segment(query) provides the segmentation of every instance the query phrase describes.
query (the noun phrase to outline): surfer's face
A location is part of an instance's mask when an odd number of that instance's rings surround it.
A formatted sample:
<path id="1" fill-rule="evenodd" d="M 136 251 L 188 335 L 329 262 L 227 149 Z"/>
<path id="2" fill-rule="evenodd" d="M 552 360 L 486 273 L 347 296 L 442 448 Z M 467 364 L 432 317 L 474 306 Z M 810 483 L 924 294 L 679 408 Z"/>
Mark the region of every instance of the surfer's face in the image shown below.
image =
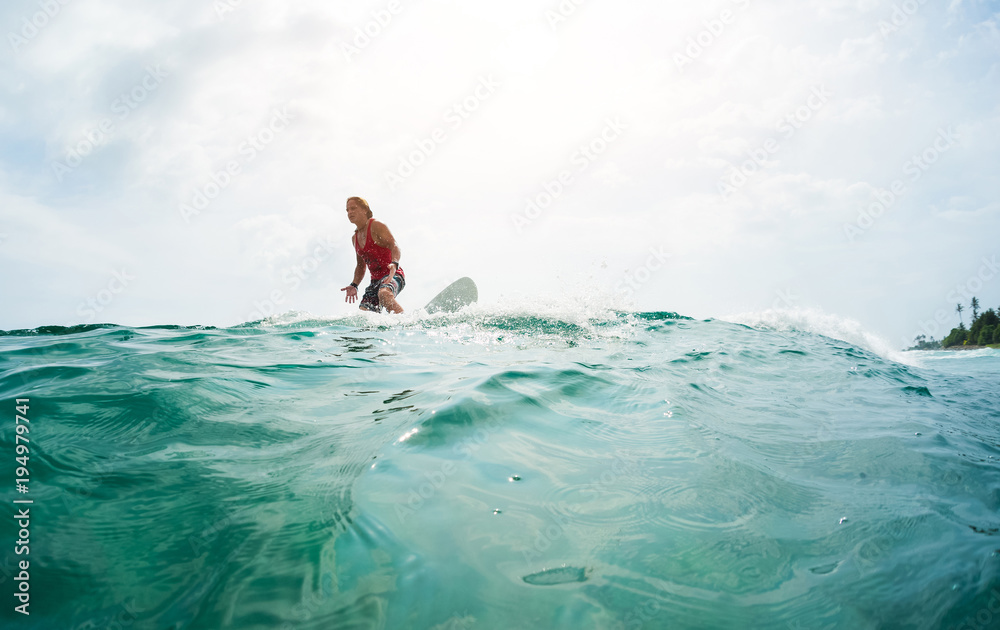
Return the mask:
<path id="1" fill-rule="evenodd" d="M 359 218 L 365 216 L 364 210 L 356 201 L 349 201 L 346 206 L 346 209 L 348 220 L 353 223 L 357 223 Z"/>

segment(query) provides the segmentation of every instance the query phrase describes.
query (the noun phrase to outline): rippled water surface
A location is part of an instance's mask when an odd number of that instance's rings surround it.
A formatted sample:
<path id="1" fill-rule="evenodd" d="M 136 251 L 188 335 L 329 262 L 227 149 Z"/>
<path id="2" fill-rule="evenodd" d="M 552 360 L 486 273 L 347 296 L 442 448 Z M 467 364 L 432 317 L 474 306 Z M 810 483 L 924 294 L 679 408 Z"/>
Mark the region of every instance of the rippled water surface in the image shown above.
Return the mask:
<path id="1" fill-rule="evenodd" d="M 956 628 L 969 621 L 1000 628 L 1000 351 L 914 353 L 895 362 L 844 342 L 802 331 L 759 330 L 720 321 L 696 321 L 666 313 L 554 316 L 479 313 L 454 316 L 263 322 L 230 329 L 90 327 L 13 332 L 0 336 L 4 476 L 13 488 L 13 399 L 31 399 L 31 620 L 15 613 L 11 596 L 0 610 L 4 628 L 306 628 Z M 0 554 L 12 569 L 17 527 L 9 520 L 0 526 Z M 4 569 L 2 592 L 14 589 Z"/>

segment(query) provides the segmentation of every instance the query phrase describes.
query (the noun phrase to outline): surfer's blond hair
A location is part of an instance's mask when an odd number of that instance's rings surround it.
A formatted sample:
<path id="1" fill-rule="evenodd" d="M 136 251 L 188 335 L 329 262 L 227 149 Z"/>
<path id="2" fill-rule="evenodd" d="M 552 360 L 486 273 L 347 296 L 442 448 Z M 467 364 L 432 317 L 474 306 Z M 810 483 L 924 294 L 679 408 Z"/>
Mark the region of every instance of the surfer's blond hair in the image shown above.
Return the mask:
<path id="1" fill-rule="evenodd" d="M 367 214 L 368 218 L 372 218 L 373 214 L 367 201 L 363 198 L 355 196 L 347 199 L 347 203 L 353 201 L 357 203 L 363 207 Z"/>

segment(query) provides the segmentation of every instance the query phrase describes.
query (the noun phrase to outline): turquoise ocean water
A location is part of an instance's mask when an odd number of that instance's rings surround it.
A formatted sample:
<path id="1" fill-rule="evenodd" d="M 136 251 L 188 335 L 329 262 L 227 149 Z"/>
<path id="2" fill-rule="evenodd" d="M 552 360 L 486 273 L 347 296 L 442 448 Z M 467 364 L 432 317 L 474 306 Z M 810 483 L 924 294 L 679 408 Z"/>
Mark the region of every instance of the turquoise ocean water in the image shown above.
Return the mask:
<path id="1" fill-rule="evenodd" d="M 4 512 L 0 527 L 0 626 L 12 629 L 620 628 L 1000 628 L 1000 351 L 883 354 L 793 325 L 754 327 L 719 320 L 699 321 L 668 313 L 504 313 L 483 308 L 455 315 L 318 319 L 295 315 L 228 328 L 86 326 L 0 334 Z M 15 399 L 30 398 L 30 479 L 28 495 L 15 493 Z M 31 497 L 30 556 L 15 556 L 17 531 L 12 500 Z M 14 612 L 14 563 L 30 558 L 30 618 Z"/>

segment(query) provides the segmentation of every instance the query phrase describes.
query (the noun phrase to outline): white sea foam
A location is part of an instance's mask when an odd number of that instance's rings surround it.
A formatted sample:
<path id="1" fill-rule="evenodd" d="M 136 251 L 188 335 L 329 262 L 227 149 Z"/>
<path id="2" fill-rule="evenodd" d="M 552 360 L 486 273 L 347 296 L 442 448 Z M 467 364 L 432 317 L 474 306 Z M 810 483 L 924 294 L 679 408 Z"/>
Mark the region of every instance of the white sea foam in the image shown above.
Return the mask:
<path id="1" fill-rule="evenodd" d="M 589 286 L 582 282 L 571 281 L 560 285 L 555 292 L 542 295 L 517 294 L 501 295 L 494 300 L 481 300 L 454 313 L 442 313 L 428 314 L 423 308 L 401 299 L 407 309 L 400 315 L 366 312 L 353 308 L 347 314 L 329 315 L 319 315 L 306 311 L 293 310 L 270 316 L 260 322 L 264 327 L 285 326 L 314 321 L 331 324 L 390 326 L 407 326 L 429 321 L 455 322 L 480 320 L 484 318 L 511 317 L 531 317 L 558 321 L 583 326 L 594 323 L 618 322 L 620 313 L 629 309 L 623 307 L 621 295 L 600 287 Z"/>
<path id="2" fill-rule="evenodd" d="M 291 311 L 268 318 L 261 323 L 266 327 L 281 327 L 309 323 L 400 329 L 423 328 L 428 324 L 445 326 L 461 336 L 472 334 L 481 322 L 501 318 L 535 318 L 572 324 L 603 338 L 628 337 L 633 331 L 631 318 L 622 319 L 614 297 L 598 292 L 574 292 L 563 289 L 559 294 L 544 296 L 501 296 L 494 302 L 480 302 L 469 306 L 456 313 L 427 314 L 422 308 L 411 308 L 401 315 L 359 312 L 346 316 L 318 316 L 309 312 Z M 720 320 L 766 330 L 803 332 L 821 335 L 846 342 L 892 361 L 909 365 L 918 365 L 918 355 L 896 349 L 889 340 L 867 330 L 859 321 L 807 308 L 773 309 L 722 316 Z M 608 323 L 621 324 L 617 326 L 600 326 Z"/>
<path id="3" fill-rule="evenodd" d="M 865 329 L 859 321 L 808 308 L 796 308 L 794 309 L 770 309 L 762 311 L 750 312 L 721 317 L 722 320 L 767 330 L 807 332 L 821 335 L 846 342 L 893 361 L 910 365 L 916 365 L 915 358 L 897 349 L 886 339 Z"/>

